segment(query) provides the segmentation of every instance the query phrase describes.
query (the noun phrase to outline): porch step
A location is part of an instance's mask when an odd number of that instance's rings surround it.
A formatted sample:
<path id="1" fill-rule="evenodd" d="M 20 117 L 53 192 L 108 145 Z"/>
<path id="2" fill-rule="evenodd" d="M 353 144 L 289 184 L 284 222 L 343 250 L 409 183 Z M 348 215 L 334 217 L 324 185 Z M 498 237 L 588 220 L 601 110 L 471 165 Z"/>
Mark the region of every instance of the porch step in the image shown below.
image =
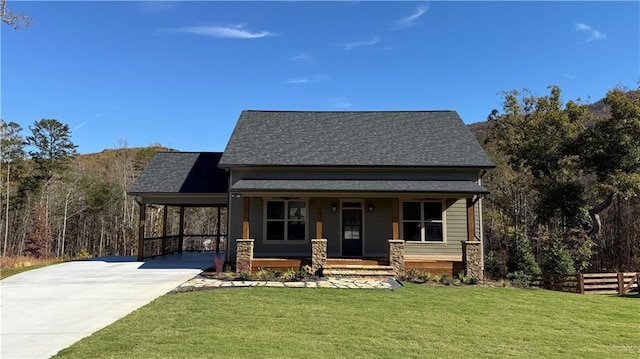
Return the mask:
<path id="1" fill-rule="evenodd" d="M 339 278 L 352 277 L 385 277 L 387 278 L 394 277 L 393 267 L 384 265 L 360 265 L 338 264 L 334 264 L 330 265 L 324 265 L 322 273 L 324 277 L 335 277 Z"/>

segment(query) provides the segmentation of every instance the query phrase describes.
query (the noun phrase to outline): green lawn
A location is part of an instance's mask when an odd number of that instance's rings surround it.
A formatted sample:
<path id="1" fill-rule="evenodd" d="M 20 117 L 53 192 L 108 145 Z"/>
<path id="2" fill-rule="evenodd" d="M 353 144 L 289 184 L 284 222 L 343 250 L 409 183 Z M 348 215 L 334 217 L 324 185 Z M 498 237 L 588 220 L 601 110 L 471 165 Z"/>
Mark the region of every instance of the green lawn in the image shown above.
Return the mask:
<path id="1" fill-rule="evenodd" d="M 211 357 L 234 358 L 370 358 L 374 357 L 395 358 L 409 357 L 414 358 L 624 358 L 636 357 L 640 351 L 640 299 L 581 295 L 539 290 L 524 290 L 508 288 L 422 286 L 408 284 L 396 291 L 370 290 L 256 288 L 227 289 L 166 295 L 97 333 L 60 352 L 56 358 L 200 358 Z"/>
<path id="2" fill-rule="evenodd" d="M 4 279 L 11 276 L 24 272 L 44 267 L 55 264 L 63 262 L 59 260 L 55 260 L 46 263 L 38 264 L 24 267 L 8 268 L 2 268 L 0 271 L 0 279 Z"/>

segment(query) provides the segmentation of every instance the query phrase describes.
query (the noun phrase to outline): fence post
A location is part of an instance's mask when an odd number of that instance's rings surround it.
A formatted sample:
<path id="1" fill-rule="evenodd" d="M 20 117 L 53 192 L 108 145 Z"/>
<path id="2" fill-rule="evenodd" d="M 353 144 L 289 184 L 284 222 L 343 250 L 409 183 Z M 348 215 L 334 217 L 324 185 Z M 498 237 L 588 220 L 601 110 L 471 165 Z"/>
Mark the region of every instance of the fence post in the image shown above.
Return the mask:
<path id="1" fill-rule="evenodd" d="M 579 294 L 583 294 L 585 293 L 584 288 L 584 274 L 582 273 L 577 273 L 578 285 L 578 292 Z"/>
<path id="2" fill-rule="evenodd" d="M 617 282 L 618 286 L 617 291 L 618 295 L 622 295 L 624 290 L 625 285 L 624 280 L 624 273 L 620 272 L 617 272 Z"/>

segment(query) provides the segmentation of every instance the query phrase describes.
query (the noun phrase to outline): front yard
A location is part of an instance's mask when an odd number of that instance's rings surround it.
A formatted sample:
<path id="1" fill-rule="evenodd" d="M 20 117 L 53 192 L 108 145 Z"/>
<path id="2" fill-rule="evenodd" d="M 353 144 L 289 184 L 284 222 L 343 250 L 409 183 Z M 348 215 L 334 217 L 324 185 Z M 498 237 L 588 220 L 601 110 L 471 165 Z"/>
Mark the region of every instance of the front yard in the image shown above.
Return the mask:
<path id="1" fill-rule="evenodd" d="M 515 357 L 538 358 L 612 358 L 635 357 L 640 351 L 640 299 L 581 295 L 539 290 L 526 290 L 506 288 L 428 286 L 409 284 L 395 291 L 380 290 L 256 288 L 224 289 L 166 295 L 97 333 L 60 352 L 55 358 L 200 358 L 211 357 L 234 358 L 274 358 L 279 357 L 302 358 L 382 357 L 395 358 L 510 358 Z M 79 314 L 78 320 L 91 320 Z"/>

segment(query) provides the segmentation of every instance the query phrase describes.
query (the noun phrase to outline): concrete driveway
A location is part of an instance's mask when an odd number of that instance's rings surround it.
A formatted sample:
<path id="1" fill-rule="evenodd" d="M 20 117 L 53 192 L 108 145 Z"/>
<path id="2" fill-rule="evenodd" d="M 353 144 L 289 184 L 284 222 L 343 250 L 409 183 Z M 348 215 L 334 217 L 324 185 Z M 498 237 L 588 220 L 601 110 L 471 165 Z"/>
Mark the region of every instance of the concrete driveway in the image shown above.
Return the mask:
<path id="1" fill-rule="evenodd" d="M 84 261 L 67 262 L 22 273 L 0 281 L 1 359 L 24 358 L 48 358 L 79 340 L 125 316 L 171 290 L 213 264 L 213 253 L 183 253 L 150 260 L 143 263 L 135 261 L 135 257 L 105 257 Z"/>

